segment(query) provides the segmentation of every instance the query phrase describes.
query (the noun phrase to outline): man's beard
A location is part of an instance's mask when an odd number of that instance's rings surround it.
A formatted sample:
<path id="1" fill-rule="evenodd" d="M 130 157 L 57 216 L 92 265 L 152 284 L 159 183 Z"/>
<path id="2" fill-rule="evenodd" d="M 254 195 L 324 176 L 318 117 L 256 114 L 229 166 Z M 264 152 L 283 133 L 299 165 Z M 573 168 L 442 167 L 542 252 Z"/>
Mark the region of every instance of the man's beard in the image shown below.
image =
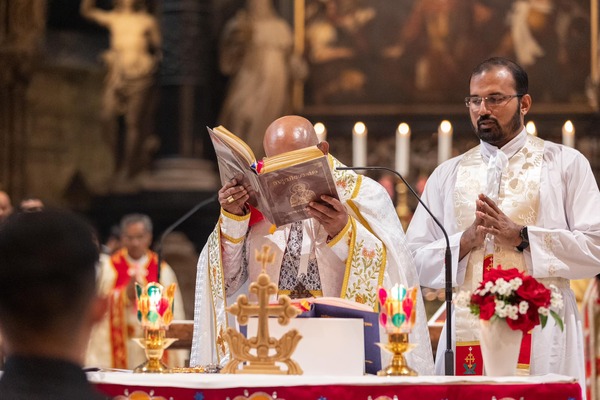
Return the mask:
<path id="1" fill-rule="evenodd" d="M 512 118 L 506 126 L 501 126 L 496 119 L 488 115 L 481 116 L 477 121 L 477 124 L 473 126 L 475 132 L 480 139 L 485 142 L 494 145 L 502 143 L 508 138 L 514 137 L 521 126 L 520 107 L 518 107 Z M 480 128 L 479 124 L 484 121 L 492 122 L 494 124 L 489 128 Z"/>

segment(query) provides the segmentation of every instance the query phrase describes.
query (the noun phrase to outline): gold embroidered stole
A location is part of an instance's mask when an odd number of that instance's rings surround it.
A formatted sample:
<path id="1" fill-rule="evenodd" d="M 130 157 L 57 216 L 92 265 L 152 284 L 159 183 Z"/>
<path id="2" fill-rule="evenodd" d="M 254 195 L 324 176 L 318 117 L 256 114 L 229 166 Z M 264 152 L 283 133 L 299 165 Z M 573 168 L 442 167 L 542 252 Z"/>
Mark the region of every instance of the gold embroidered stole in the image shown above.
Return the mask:
<path id="1" fill-rule="evenodd" d="M 361 188 L 363 177 L 352 171 L 337 170 L 336 168 L 345 166 L 332 156 L 329 158 L 332 169 L 333 175 L 341 202 L 350 208 L 349 213 L 355 219 L 349 219 L 351 223 L 348 254 L 345 273 L 340 297 L 368 305 L 376 309 L 377 305 L 377 288 L 383 284 L 387 259 L 387 252 L 385 244 L 377 235 L 365 217 L 361 213 L 358 205 L 355 201 Z M 356 241 L 360 229 L 365 229 L 371 233 L 373 237 L 363 235 L 361 240 Z M 361 224 L 356 224 L 355 218 Z"/>
<path id="2" fill-rule="evenodd" d="M 536 222 L 539 202 L 539 193 L 544 145 L 544 141 L 529 134 L 525 144 L 509 161 L 508 167 L 503 171 L 498 196 L 498 207 L 514 222 L 521 225 L 531 225 Z M 481 156 L 480 145 L 466 152 L 459 164 L 453 201 L 458 231 L 465 231 L 475 220 L 476 199 L 478 194 L 485 192 L 487 168 Z M 464 371 L 457 370 L 457 375 L 474 374 L 472 365 L 476 363 L 472 351 L 477 349 L 479 342 L 479 318 L 471 314 L 468 308 L 455 307 L 456 359 L 457 366 L 464 366 Z M 483 279 L 484 249 L 483 245 L 470 251 L 464 283 L 459 289 L 473 291 Z M 526 268 L 523 254 L 512 247 L 501 246 L 494 244 L 493 266 L 501 265 L 505 268 L 517 268 L 524 272 Z M 481 370 L 482 359 L 478 359 L 480 364 L 477 370 Z"/>
<path id="3" fill-rule="evenodd" d="M 210 291 L 209 298 L 211 299 L 213 316 L 213 327 L 204 327 L 204 329 L 212 329 L 214 342 L 213 346 L 216 352 L 217 359 L 217 363 L 220 363 L 227 358 L 229 351 L 227 343 L 223 336 L 228 327 L 228 323 L 226 309 L 227 305 L 226 302 L 221 253 L 221 242 L 219 224 L 212 232 L 208 239 L 207 247 L 208 251 L 208 262 L 207 269 L 202 276 L 208 280 L 208 287 Z"/>

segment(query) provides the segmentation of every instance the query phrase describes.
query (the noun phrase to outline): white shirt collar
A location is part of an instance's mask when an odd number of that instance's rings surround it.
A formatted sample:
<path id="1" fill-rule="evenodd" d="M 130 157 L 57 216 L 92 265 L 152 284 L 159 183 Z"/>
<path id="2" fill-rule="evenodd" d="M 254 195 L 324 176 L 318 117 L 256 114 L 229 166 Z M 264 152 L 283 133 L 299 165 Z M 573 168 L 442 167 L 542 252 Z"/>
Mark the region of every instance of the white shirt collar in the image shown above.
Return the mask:
<path id="1" fill-rule="evenodd" d="M 521 132 L 517 135 L 510 141 L 499 150 L 504 152 L 509 159 L 513 156 L 525 145 L 527 137 L 526 129 L 524 127 Z M 495 152 L 499 149 L 495 146 L 490 144 L 480 140 L 481 148 L 481 152 L 483 160 L 487 163 L 491 155 L 495 154 Z"/>
<path id="2" fill-rule="evenodd" d="M 148 263 L 149 258 L 147 253 L 146 252 L 143 256 L 138 259 L 134 259 L 128 254 L 126 254 L 126 258 L 127 262 L 134 265 L 138 267 L 145 265 Z"/>

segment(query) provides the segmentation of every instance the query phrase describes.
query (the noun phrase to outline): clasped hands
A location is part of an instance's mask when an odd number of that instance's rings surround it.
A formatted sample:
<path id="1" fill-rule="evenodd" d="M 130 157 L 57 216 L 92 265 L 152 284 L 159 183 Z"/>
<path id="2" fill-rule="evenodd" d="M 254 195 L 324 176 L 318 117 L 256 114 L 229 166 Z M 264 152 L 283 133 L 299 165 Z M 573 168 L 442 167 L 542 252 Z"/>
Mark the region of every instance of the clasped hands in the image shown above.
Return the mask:
<path id="1" fill-rule="evenodd" d="M 461 237 L 459 259 L 461 259 L 474 248 L 483 244 L 486 234 L 492 234 L 495 238 L 495 243 L 505 246 L 518 246 L 521 242 L 520 233 L 522 226 L 514 222 L 505 214 L 499 209 L 495 202 L 485 195 L 481 193 L 476 201 L 476 206 L 475 219 L 471 226 L 466 230 Z"/>
<path id="2" fill-rule="evenodd" d="M 335 237 L 346 225 L 348 221 L 348 214 L 342 203 L 338 200 L 324 194 L 321 199 L 325 204 L 317 202 L 310 202 L 307 207 L 307 211 L 310 216 L 318 221 L 323 227 L 330 237 Z M 228 213 L 240 216 L 245 215 L 247 211 L 246 203 L 250 197 L 247 190 L 244 186 L 238 184 L 236 179 L 234 178 L 223 186 L 218 193 L 218 199 L 221 206 Z"/>

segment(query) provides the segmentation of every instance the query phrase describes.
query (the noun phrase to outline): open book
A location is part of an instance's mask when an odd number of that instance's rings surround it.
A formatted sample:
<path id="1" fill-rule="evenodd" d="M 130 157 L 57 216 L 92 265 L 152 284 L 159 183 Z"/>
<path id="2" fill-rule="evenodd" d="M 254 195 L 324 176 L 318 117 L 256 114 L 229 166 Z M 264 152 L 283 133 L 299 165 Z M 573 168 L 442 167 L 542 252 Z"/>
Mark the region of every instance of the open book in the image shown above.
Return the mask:
<path id="1" fill-rule="evenodd" d="M 327 195 L 339 199 L 334 180 L 329 167 L 327 156 L 316 146 L 309 147 L 284 153 L 258 161 L 249 147 L 246 143 L 223 127 L 219 126 L 213 129 L 207 128 L 217 156 L 221 181 L 224 184 L 234 178 L 245 187 L 250 195 L 249 203 L 256 208 L 272 223 L 278 226 L 309 218 L 306 208 L 311 201 L 320 201 L 321 195 Z"/>

